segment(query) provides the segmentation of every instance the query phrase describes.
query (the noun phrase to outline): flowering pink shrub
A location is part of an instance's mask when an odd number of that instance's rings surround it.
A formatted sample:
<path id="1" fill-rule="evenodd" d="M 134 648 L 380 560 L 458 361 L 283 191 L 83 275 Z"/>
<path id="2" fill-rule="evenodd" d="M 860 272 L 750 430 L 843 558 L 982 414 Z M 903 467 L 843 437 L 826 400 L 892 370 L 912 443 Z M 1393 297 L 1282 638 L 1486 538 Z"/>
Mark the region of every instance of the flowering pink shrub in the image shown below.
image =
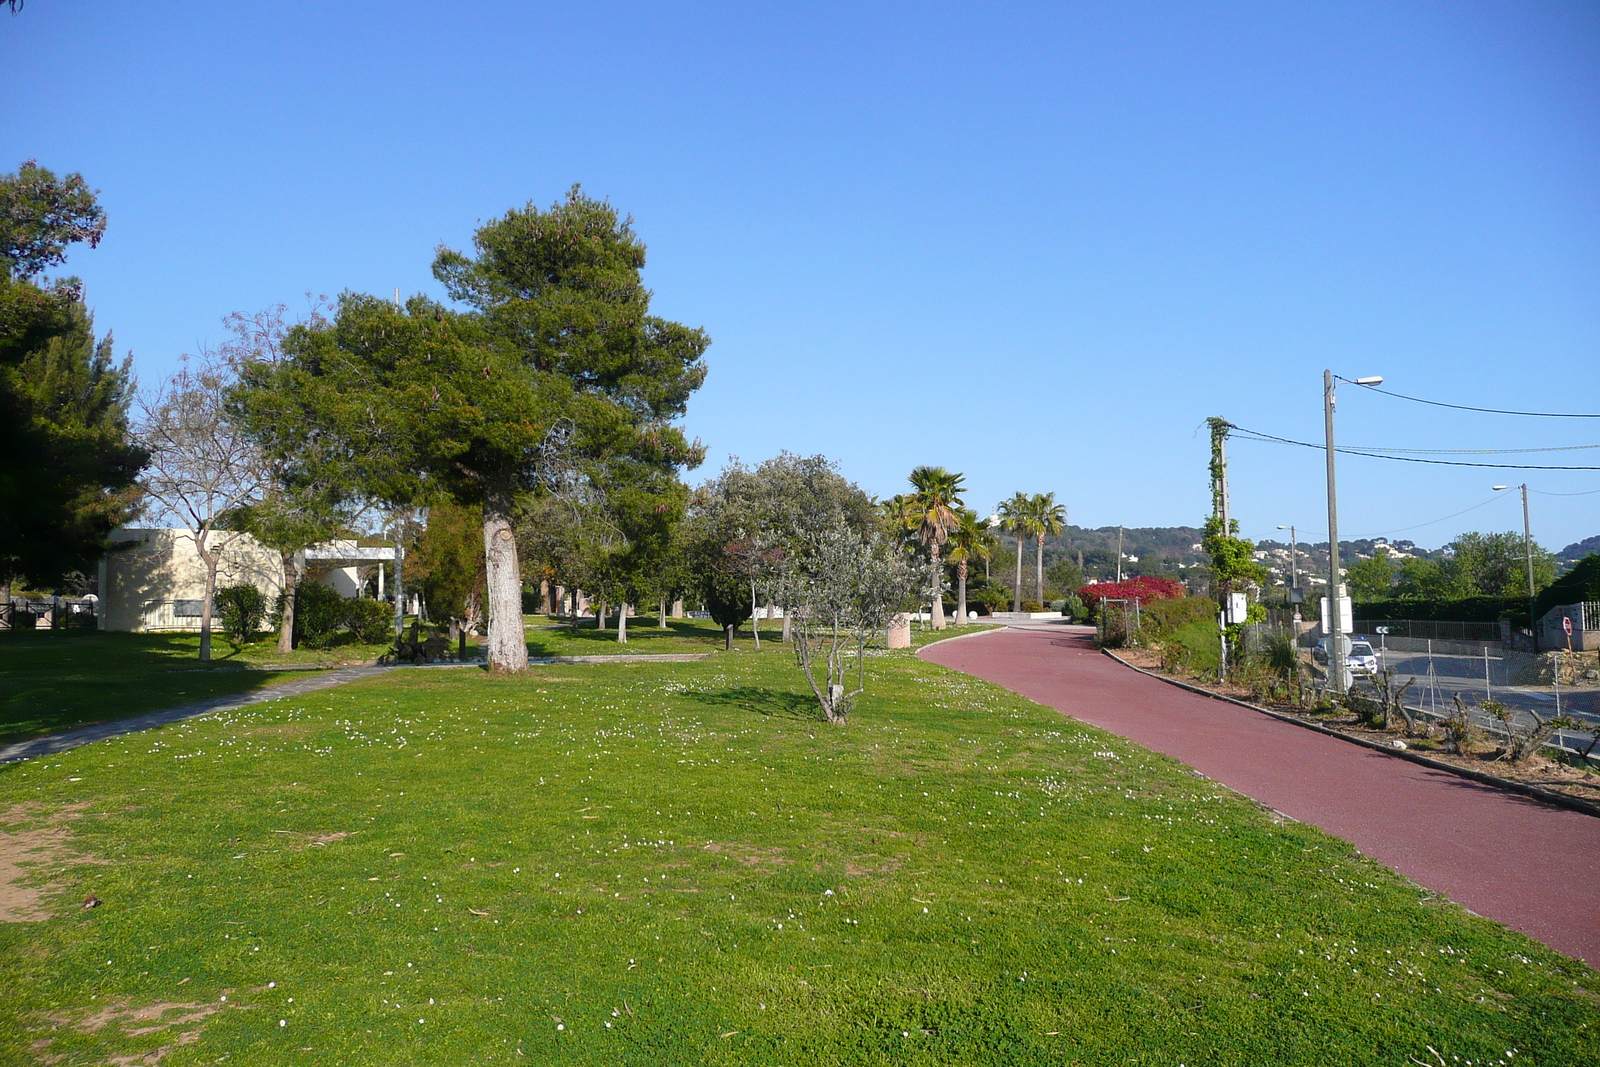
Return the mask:
<path id="1" fill-rule="evenodd" d="M 1157 577 L 1137 577 L 1120 582 L 1085 585 L 1076 592 L 1086 606 L 1093 607 L 1104 599 L 1136 599 L 1144 603 L 1160 600 L 1181 599 L 1189 595 L 1182 583 L 1174 579 Z"/>

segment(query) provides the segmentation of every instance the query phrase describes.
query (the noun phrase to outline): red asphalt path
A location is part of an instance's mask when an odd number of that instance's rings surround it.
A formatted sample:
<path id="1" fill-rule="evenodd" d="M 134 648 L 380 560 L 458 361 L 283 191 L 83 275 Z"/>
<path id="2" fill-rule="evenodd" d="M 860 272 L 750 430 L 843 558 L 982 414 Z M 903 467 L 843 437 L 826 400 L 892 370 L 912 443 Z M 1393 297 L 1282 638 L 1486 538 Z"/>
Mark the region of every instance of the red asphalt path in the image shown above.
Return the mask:
<path id="1" fill-rule="evenodd" d="M 1596 968 L 1600 968 L 1600 818 L 1555 807 L 1330 737 L 1226 702 L 1194 694 L 1132 670 L 1093 650 L 1087 634 L 1061 631 L 1011 629 L 926 646 L 920 657 L 981 678 L 1181 761 L 1230 788 L 1291 817 L 1348 840 L 1362 852 L 1426 888 Z"/>

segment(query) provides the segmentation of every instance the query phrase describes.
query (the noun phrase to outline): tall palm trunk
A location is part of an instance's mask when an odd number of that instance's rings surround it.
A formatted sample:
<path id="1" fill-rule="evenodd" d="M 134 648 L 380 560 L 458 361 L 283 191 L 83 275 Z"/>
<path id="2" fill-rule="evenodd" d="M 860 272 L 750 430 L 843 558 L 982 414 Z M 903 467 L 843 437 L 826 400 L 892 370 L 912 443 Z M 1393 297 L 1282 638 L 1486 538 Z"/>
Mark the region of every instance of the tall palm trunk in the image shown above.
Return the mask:
<path id="1" fill-rule="evenodd" d="M 1021 545 L 1022 538 L 1020 532 L 1016 537 L 1016 572 L 1014 586 L 1013 611 L 1021 613 L 1021 580 L 1022 568 Z"/>
<path id="2" fill-rule="evenodd" d="M 967 591 L 968 563 L 966 559 L 962 559 L 957 563 L 958 583 L 958 604 L 957 611 L 958 615 L 957 624 L 962 626 L 968 622 Z"/>
<path id="3" fill-rule="evenodd" d="M 942 581 L 941 546 L 935 541 L 930 546 L 930 552 L 932 568 L 932 621 L 934 630 L 941 630 L 947 627 L 942 604 Z"/>
<path id="4" fill-rule="evenodd" d="M 1042 559 L 1044 536 L 1042 533 L 1036 536 L 1037 549 L 1036 564 L 1036 595 L 1035 599 L 1043 605 Z"/>

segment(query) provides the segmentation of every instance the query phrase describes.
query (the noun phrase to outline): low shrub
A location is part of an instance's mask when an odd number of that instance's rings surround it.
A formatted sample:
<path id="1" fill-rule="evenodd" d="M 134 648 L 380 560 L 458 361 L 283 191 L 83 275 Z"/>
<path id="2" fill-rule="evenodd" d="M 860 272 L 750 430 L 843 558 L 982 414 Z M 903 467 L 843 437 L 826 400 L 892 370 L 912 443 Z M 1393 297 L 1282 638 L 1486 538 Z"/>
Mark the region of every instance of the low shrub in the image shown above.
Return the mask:
<path id="1" fill-rule="evenodd" d="M 1087 609 L 1082 600 L 1077 595 L 1070 595 L 1061 602 L 1060 609 L 1067 618 L 1076 621 L 1082 621 L 1086 620 L 1088 613 Z"/>
<path id="2" fill-rule="evenodd" d="M 379 644 L 388 641 L 392 635 L 394 623 L 394 611 L 391 605 L 378 600 L 361 598 L 346 602 L 345 625 L 357 642 L 364 644 Z"/>
<path id="3" fill-rule="evenodd" d="M 1186 621 L 1163 635 L 1158 643 L 1163 668 L 1169 671 L 1188 673 L 1195 676 L 1216 674 L 1220 658 L 1220 628 L 1213 617 Z"/>
<path id="4" fill-rule="evenodd" d="M 250 640 L 260 629 L 266 614 L 266 598 L 256 586 L 246 583 L 226 586 L 216 591 L 214 601 L 220 613 L 222 629 L 235 644 L 241 644 Z"/>
<path id="5" fill-rule="evenodd" d="M 1214 624 L 1220 609 L 1217 602 L 1207 597 L 1187 596 L 1177 599 L 1159 600 L 1141 605 L 1141 629 L 1145 632 L 1147 640 L 1158 641 L 1180 628 L 1195 622 L 1210 622 Z"/>
<path id="6" fill-rule="evenodd" d="M 295 608 L 295 628 L 302 643 L 312 648 L 327 648 L 346 621 L 346 600 L 332 587 L 315 582 L 302 582 L 297 586 Z M 284 607 L 281 593 L 276 610 L 280 619 Z"/>
<path id="7" fill-rule="evenodd" d="M 1137 577 L 1120 582 L 1091 584 L 1080 587 L 1076 594 L 1091 608 L 1104 599 L 1138 599 L 1144 607 L 1161 600 L 1173 600 L 1187 597 L 1187 590 L 1182 583 L 1174 579 L 1155 577 Z"/>
<path id="8" fill-rule="evenodd" d="M 1045 610 L 1039 601 L 1031 599 L 1023 599 L 1021 602 L 1021 610 L 1024 612 L 1041 612 Z"/>

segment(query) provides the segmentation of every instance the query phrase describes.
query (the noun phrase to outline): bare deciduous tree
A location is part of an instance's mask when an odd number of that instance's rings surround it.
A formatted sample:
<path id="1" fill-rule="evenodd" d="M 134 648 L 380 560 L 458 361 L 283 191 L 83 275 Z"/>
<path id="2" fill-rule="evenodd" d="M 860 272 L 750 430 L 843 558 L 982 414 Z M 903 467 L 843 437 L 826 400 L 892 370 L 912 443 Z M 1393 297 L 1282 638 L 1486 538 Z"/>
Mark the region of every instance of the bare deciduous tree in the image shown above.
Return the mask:
<path id="1" fill-rule="evenodd" d="M 138 438 L 151 457 L 139 485 L 159 509 L 185 526 L 205 569 L 206 579 L 200 619 L 200 661 L 210 661 L 212 608 L 220 559 L 225 547 L 237 534 L 219 528 L 219 520 L 254 500 L 262 481 L 262 466 L 258 450 L 227 414 L 223 396 L 233 377 L 226 362 L 205 358 L 191 361 L 186 357 L 181 369 L 141 402 Z"/>

